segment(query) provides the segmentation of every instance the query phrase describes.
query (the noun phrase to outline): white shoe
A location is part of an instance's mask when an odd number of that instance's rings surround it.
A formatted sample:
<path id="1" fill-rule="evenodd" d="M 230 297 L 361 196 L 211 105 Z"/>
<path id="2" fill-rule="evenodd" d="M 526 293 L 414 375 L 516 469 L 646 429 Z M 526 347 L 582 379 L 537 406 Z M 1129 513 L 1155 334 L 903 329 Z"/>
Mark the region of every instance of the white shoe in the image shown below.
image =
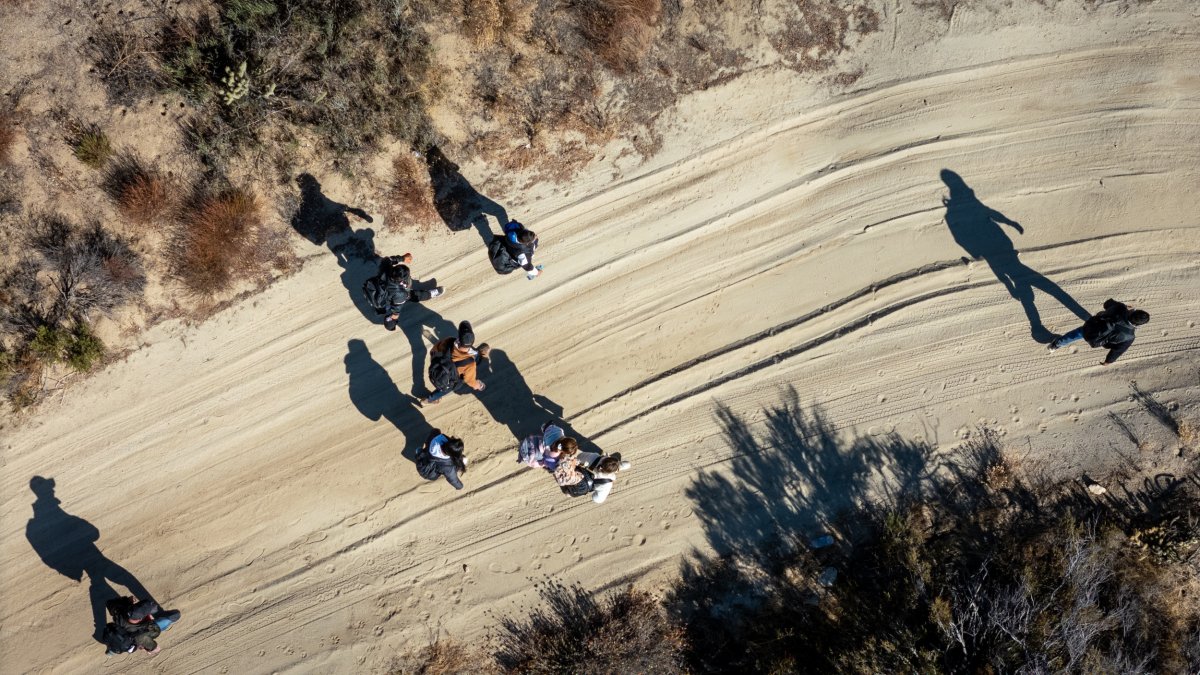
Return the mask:
<path id="1" fill-rule="evenodd" d="M 631 467 L 631 463 L 627 461 L 621 461 L 619 467 L 620 465 L 620 470 L 624 471 L 625 470 L 629 470 Z"/>
<path id="2" fill-rule="evenodd" d="M 444 293 L 444 288 L 440 286 L 433 289 L 430 293 L 430 298 L 434 298 L 438 297 Z"/>

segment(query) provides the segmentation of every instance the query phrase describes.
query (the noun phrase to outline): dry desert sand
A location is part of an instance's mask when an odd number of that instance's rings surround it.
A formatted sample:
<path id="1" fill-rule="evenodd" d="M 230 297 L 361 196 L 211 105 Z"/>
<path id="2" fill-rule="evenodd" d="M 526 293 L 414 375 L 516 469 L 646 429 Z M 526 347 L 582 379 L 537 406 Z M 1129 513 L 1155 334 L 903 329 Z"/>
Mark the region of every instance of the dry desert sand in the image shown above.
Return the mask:
<path id="1" fill-rule="evenodd" d="M 761 70 L 687 99 L 664 124 L 665 148 L 647 163 L 616 173 L 603 161 L 568 185 L 491 196 L 540 233 L 545 276 L 533 282 L 493 274 L 477 233 L 440 230 L 418 240 L 380 233 L 374 243 L 383 254 L 414 250 L 416 276 L 436 276 L 450 291 L 414 314 L 406 332 L 389 333 L 366 320 L 351 298 L 366 268 L 299 239 L 303 270 L 195 327 L 167 321 L 148 330 L 142 348 L 51 402 L 3 440 L 0 668 L 5 673 L 160 672 L 164 673 L 375 672 L 440 630 L 467 642 L 482 637 L 495 616 L 536 600 L 532 582 L 550 575 L 600 591 L 631 580 L 654 588 L 669 578 L 692 549 L 711 550 L 713 504 L 697 504 L 688 490 L 701 472 L 725 473 L 739 448 L 718 416 L 723 409 L 749 434 L 763 436 L 767 410 L 784 404 L 815 405 L 846 436 L 897 433 L 949 453 L 976 424 L 992 424 L 1027 463 L 1066 477 L 1111 472 L 1120 459 L 1109 411 L 1136 416 L 1129 381 L 1195 413 L 1200 340 L 1200 6 L 1190 0 L 1148 3 L 959 3 L 949 23 L 898 1 L 886 3 L 882 29 L 856 51 L 866 70 L 850 92 L 833 96 L 822 84 L 781 69 Z M 58 506 L 44 495 L 38 517 L 99 530 L 98 549 L 185 618 L 165 636 L 161 655 L 106 659 L 94 640 L 89 589 L 43 563 L 27 538 L 34 476 L 54 477 Z M 515 464 L 515 440 L 558 413 L 587 441 L 634 462 L 603 506 L 561 496 L 548 477 Z M 491 397 L 458 396 L 422 411 L 408 398 L 432 338 L 464 318 L 498 351 L 486 379 Z M 1080 321 L 1048 288 L 1094 312 L 1110 296 L 1147 308 L 1154 318 L 1124 358 L 1104 369 L 1101 351 L 1075 347 L 1052 354 L 1033 338 L 1027 303 L 1049 331 L 1066 332 Z M 407 457 L 432 426 L 462 436 L 472 462 L 462 492 L 420 479 Z M 970 261 L 948 226 L 945 196 L 962 205 L 958 236 L 967 248 L 1011 240 L 1021 255 Z M 1142 463 L 1163 470 L 1175 466 L 1175 446 L 1163 442 Z M 844 498 L 795 485 L 796 494 L 812 502 Z M 1022 225 L 1023 233 L 988 220 L 989 208 Z M 890 470 L 885 460 L 869 471 L 885 487 Z M 345 200 L 332 178 L 322 179 L 330 199 Z M 953 191 L 942 181 L 943 168 L 962 177 Z M 1011 294 L 991 269 L 1014 278 Z"/>

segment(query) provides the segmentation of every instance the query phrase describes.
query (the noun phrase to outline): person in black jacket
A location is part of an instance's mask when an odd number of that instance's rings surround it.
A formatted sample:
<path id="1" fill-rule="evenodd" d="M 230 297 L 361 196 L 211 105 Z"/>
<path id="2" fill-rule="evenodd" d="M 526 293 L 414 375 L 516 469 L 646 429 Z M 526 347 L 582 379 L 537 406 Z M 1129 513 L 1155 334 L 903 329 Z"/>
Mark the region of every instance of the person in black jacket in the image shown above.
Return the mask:
<path id="1" fill-rule="evenodd" d="M 1109 351 L 1102 365 L 1108 365 L 1116 361 L 1131 345 L 1135 337 L 1135 327 L 1146 324 L 1150 318 L 1148 313 L 1109 298 L 1104 304 L 1102 311 L 1088 319 L 1083 326 L 1057 338 L 1049 344 L 1049 349 L 1054 350 L 1081 339 L 1085 340 L 1091 347 L 1107 347 Z"/>
<path id="2" fill-rule="evenodd" d="M 446 436 L 438 429 L 434 429 L 421 449 L 417 452 L 416 463 L 418 473 L 427 480 L 433 481 L 443 476 L 457 491 L 464 488 L 459 476 L 466 474 L 467 460 L 464 454 L 464 445 L 461 439 Z"/>
<path id="3" fill-rule="evenodd" d="M 532 280 L 541 274 L 543 266 L 533 264 L 533 256 L 538 246 L 538 238 L 536 234 L 517 221 L 512 220 L 503 226 L 503 235 L 495 239 L 499 246 L 489 246 L 489 254 L 493 259 L 493 265 L 499 273 L 507 273 L 518 267 L 524 269 L 528 279 Z"/>
<path id="4" fill-rule="evenodd" d="M 436 278 L 421 284 L 419 289 L 415 284 L 407 264 L 412 262 L 413 257 L 410 252 L 400 256 L 390 256 L 381 259 L 379 274 L 365 282 L 363 288 L 366 298 L 377 313 L 385 317 L 384 325 L 387 330 L 394 331 L 398 325 L 401 307 L 408 301 L 422 302 L 438 297 L 444 293 L 444 288 L 436 285 Z"/>

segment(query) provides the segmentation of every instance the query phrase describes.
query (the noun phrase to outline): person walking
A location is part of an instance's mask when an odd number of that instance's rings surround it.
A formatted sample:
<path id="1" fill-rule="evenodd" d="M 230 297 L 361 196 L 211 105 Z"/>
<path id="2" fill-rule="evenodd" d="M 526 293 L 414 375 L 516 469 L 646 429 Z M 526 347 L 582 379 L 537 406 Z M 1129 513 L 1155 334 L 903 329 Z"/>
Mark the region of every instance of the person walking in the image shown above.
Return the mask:
<path id="1" fill-rule="evenodd" d="M 109 600 L 105 606 L 114 620 L 106 625 L 102 638 L 107 648 L 106 655 L 129 653 L 142 649 L 153 655 L 162 649 L 155 640 L 182 616 L 178 610 L 162 610 L 154 600 L 147 599 L 139 601 L 129 595 Z"/>
<path id="2" fill-rule="evenodd" d="M 579 446 L 576 439 L 566 436 L 564 430 L 560 427 L 548 422 L 542 426 L 541 432 L 530 435 L 523 440 L 518 449 L 518 463 L 522 463 L 530 467 L 542 468 L 553 473 L 562 458 L 571 456 L 578 452 Z"/>
<path id="3" fill-rule="evenodd" d="M 484 343 L 477 350 L 474 346 L 475 337 L 471 324 L 466 320 L 459 324 L 457 337 L 448 337 L 438 342 L 430 351 L 429 377 L 434 391 L 421 401 L 422 405 L 439 403 L 442 397 L 457 390 L 463 384 L 476 391 L 483 391 L 486 385 L 477 378 L 477 365 L 483 359 L 487 359 L 490 352 L 490 346 Z"/>
<path id="4" fill-rule="evenodd" d="M 464 445 L 461 439 L 446 436 L 438 429 L 434 429 L 417 455 L 416 462 L 418 473 L 427 480 L 435 481 L 444 476 L 449 483 L 457 490 L 464 489 L 460 477 L 466 473 L 467 459 L 464 454 Z"/>
<path id="5" fill-rule="evenodd" d="M 606 456 L 593 452 L 579 452 L 560 461 L 554 472 L 555 479 L 564 494 L 575 497 L 591 494 L 593 503 L 602 503 L 607 499 L 618 473 L 631 467 L 630 463 L 621 459 L 620 453 Z"/>
<path id="6" fill-rule="evenodd" d="M 427 282 L 414 282 L 408 265 L 414 259 L 410 252 L 400 256 L 382 257 L 378 274 L 364 282 L 363 291 L 369 305 L 380 315 L 385 317 L 384 323 L 386 330 L 395 331 L 399 321 L 401 307 L 409 301 L 420 302 L 441 296 L 444 292 L 444 288 L 437 285 L 436 279 L 432 279 Z"/>
<path id="7" fill-rule="evenodd" d="M 494 237 L 488 247 L 490 259 L 495 270 L 501 274 L 508 274 L 520 267 L 526 271 L 527 279 L 532 280 L 541 274 L 543 266 L 533 264 L 533 256 L 538 244 L 538 239 L 536 234 L 517 221 L 511 220 L 503 226 L 503 234 L 499 237 Z"/>
<path id="8" fill-rule="evenodd" d="M 1129 347 L 1134 342 L 1136 327 L 1148 323 L 1150 317 L 1148 313 L 1112 299 L 1107 299 L 1104 304 L 1102 311 L 1092 316 L 1080 327 L 1054 339 L 1047 347 L 1052 351 L 1079 340 L 1084 340 L 1093 348 L 1104 347 L 1109 349 L 1108 354 L 1101 364 L 1106 366 L 1116 361 Z"/>

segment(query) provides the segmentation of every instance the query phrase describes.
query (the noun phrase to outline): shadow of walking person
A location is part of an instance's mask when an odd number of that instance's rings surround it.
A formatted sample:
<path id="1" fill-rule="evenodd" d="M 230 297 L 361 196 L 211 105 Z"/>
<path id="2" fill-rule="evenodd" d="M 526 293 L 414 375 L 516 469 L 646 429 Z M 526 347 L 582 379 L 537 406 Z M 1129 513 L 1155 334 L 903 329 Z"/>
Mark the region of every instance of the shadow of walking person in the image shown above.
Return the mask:
<path id="1" fill-rule="evenodd" d="M 503 206 L 478 192 L 459 171 L 459 166 L 451 161 L 434 145 L 426 151 L 426 159 L 434 195 L 434 205 L 441 218 L 451 231 L 461 231 L 474 226 L 486 246 L 494 236 L 486 216 L 490 215 L 496 218 L 502 226 L 510 221 Z"/>
<path id="2" fill-rule="evenodd" d="M 1000 226 L 1009 225 L 1023 235 L 1023 226 L 1001 213 L 982 204 L 976 197 L 974 192 L 957 173 L 944 168 L 939 175 L 949 189 L 949 197 L 942 200 L 946 208 L 945 221 L 954 239 L 972 258 L 984 260 L 1012 296 L 1020 302 L 1030 324 L 1032 338 L 1039 343 L 1048 343 L 1056 336 L 1043 325 L 1034 300 L 1033 288 L 1036 288 L 1048 294 L 1083 320 L 1091 316 L 1081 305 L 1055 283 L 1022 263 L 1012 241 Z"/>
<path id="3" fill-rule="evenodd" d="M 300 204 L 291 218 L 291 225 L 300 235 L 315 245 L 326 245 L 342 269 L 341 280 L 355 306 L 370 322 L 382 325 L 384 320 L 368 303 L 362 292 L 363 281 L 378 273 L 380 258 L 375 251 L 373 228 L 353 229 L 346 214 L 352 214 L 369 223 L 374 221 L 365 211 L 331 200 L 322 193 L 321 185 L 311 174 L 302 173 L 296 179 L 301 195 Z"/>
<path id="4" fill-rule="evenodd" d="M 374 360 L 365 343 L 359 339 L 351 339 L 347 345 L 347 353 L 344 359 L 345 367 L 348 377 L 348 393 L 352 403 L 361 414 L 374 422 L 384 418 L 404 434 L 405 440 L 401 455 L 410 461 L 415 461 L 416 453 L 433 428 L 425 419 L 414 399 L 401 393 L 383 366 Z"/>
<path id="5" fill-rule="evenodd" d="M 587 438 L 579 434 L 563 417 L 563 408 L 546 397 L 533 393 L 515 365 L 503 350 L 492 348 L 488 359 L 482 360 L 479 365 L 479 377 L 486 382 L 486 388 L 481 392 L 474 392 L 490 415 L 498 422 L 505 425 L 518 443 L 528 435 L 539 431 L 545 422 L 551 421 L 563 428 L 564 432 L 578 441 L 581 451 L 601 453 L 600 449 Z"/>
<path id="6" fill-rule="evenodd" d="M 35 476 L 30 481 L 30 488 L 37 497 L 32 505 L 33 517 L 27 522 L 26 536 L 33 549 L 48 567 L 79 583 L 85 573 L 89 581 L 89 594 L 94 620 L 94 638 L 99 642 L 106 624 L 106 602 L 121 595 L 111 586 L 110 581 L 125 587 L 140 600 L 153 598 L 137 578 L 121 566 L 106 557 L 95 544 L 101 536 L 98 529 L 85 519 L 67 513 L 60 507 L 61 501 L 55 496 L 55 479 Z"/>

